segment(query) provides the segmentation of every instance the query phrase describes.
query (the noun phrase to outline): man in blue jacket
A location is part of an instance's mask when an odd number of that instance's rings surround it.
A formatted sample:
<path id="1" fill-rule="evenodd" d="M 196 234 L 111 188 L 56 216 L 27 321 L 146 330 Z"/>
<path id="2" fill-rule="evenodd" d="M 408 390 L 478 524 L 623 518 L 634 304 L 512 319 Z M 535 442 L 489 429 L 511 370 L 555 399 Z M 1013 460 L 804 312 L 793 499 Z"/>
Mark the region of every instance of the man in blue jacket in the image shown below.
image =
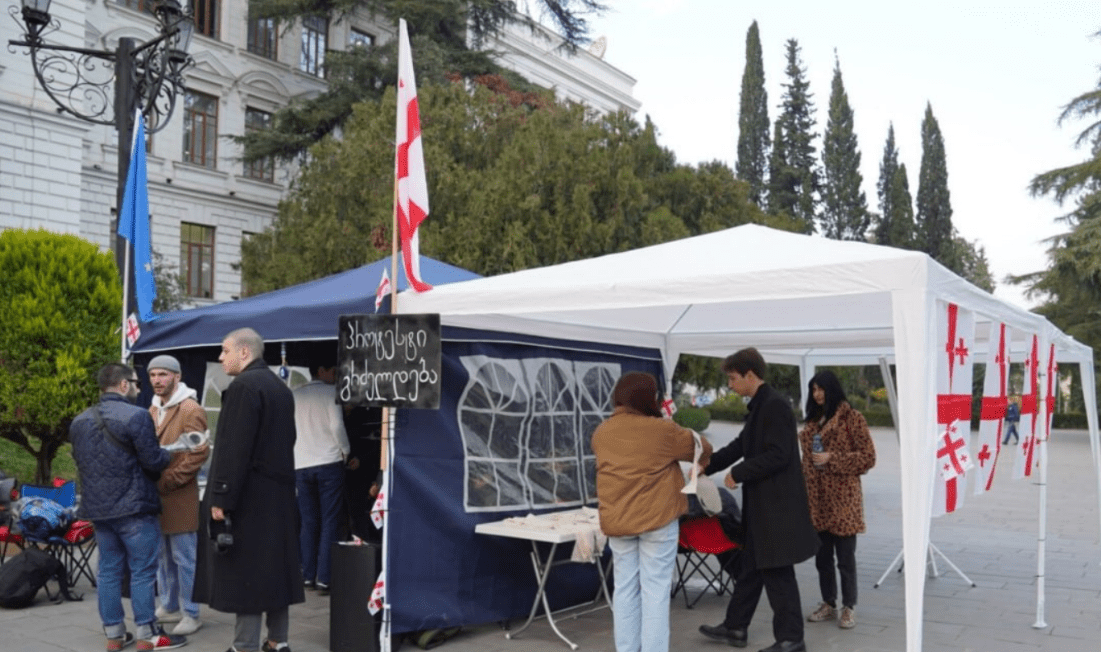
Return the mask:
<path id="1" fill-rule="evenodd" d="M 172 649 L 184 645 L 186 637 L 168 634 L 156 623 L 154 593 L 160 538 L 159 514 L 160 500 L 154 478 L 171 462 L 171 454 L 160 447 L 149 412 L 132 404 L 141 385 L 133 368 L 119 363 L 109 363 L 99 370 L 97 381 L 101 393 L 99 402 L 76 417 L 70 427 L 70 440 L 81 483 L 81 499 L 77 515 L 94 523 L 99 553 L 97 586 L 98 606 L 106 637 L 108 652 L 120 650 L 134 641 L 135 635 L 125 630 L 121 590 L 124 567 L 129 567 L 132 608 L 136 627 L 137 651 Z"/>

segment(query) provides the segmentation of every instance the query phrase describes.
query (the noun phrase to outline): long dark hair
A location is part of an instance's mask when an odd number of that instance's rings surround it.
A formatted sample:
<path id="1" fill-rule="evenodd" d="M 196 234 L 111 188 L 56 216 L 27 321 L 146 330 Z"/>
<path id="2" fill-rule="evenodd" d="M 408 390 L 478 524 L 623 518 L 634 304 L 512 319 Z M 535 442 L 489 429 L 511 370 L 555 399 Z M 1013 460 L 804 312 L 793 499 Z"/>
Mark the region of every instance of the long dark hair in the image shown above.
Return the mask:
<path id="1" fill-rule="evenodd" d="M 828 420 L 835 414 L 838 407 L 842 402 L 846 402 L 847 398 L 837 376 L 831 370 L 823 370 L 814 375 L 808 384 L 808 396 L 805 411 L 806 421 L 815 421 L 823 417 Z M 824 404 L 820 405 L 814 400 L 813 391 L 815 385 L 824 391 L 825 397 Z"/>
<path id="2" fill-rule="evenodd" d="M 628 372 L 618 380 L 613 391 L 613 406 L 628 406 L 647 416 L 663 417 L 658 401 L 657 381 L 653 375 L 641 372 Z"/>

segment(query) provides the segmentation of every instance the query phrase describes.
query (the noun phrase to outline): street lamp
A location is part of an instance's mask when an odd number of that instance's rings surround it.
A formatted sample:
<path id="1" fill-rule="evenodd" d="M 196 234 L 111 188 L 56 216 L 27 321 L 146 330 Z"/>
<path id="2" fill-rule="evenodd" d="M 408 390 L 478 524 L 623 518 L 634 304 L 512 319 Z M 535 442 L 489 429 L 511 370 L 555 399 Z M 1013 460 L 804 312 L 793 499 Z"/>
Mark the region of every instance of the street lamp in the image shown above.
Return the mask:
<path id="1" fill-rule="evenodd" d="M 22 7 L 11 6 L 8 13 L 18 24 L 22 18 L 23 40 L 9 40 L 9 47 L 23 47 L 29 51 L 34 72 L 40 86 L 56 105 L 59 113 L 66 113 L 87 122 L 116 127 L 118 135 L 118 159 L 117 206 L 121 209 L 130 153 L 134 114 L 140 108 L 149 133 L 154 133 L 166 126 L 174 110 L 178 95 L 185 89 L 184 70 L 193 63 L 188 51 L 194 30 L 193 18 L 183 12 L 179 0 L 161 0 L 155 7 L 158 35 L 140 45 L 134 38 L 120 38 L 114 51 L 89 49 L 49 43 L 43 38 L 60 29 L 60 22 L 49 14 L 51 0 L 22 0 Z M 121 275 L 126 242 L 120 236 L 116 241 L 116 259 Z M 128 305 L 134 305 L 127 296 Z"/>

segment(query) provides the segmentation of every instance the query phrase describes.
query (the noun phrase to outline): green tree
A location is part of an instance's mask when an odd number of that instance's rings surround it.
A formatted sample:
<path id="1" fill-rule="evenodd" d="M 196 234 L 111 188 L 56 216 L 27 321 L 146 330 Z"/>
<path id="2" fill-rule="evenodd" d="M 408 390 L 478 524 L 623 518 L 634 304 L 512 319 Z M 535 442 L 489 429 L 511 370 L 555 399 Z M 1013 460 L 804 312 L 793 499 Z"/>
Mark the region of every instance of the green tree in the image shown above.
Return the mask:
<path id="1" fill-rule="evenodd" d="M 863 179 L 860 169 L 861 157 L 854 128 L 854 114 L 844 87 L 839 61 L 835 56 L 835 66 L 832 80 L 828 119 L 823 142 L 823 169 L 821 229 L 825 237 L 843 240 L 864 240 L 871 221 L 865 194 L 861 188 Z"/>
<path id="2" fill-rule="evenodd" d="M 750 200 L 758 206 L 765 207 L 766 179 L 769 160 L 770 134 L 762 50 L 757 22 L 753 21 L 747 33 L 746 40 L 746 60 L 741 86 L 736 171 L 738 178 L 748 183 L 750 188 Z"/>
<path id="3" fill-rule="evenodd" d="M 0 319 L 0 436 L 19 445 L 37 460 L 35 476 L 36 483 L 50 480 L 52 462 L 59 448 L 68 440 L 69 425 L 74 417 L 94 402 L 98 394 L 95 377 L 98 367 L 118 357 L 120 351 L 119 326 L 121 310 L 121 288 L 112 254 L 100 252 L 98 247 L 75 236 L 15 229 L 0 232 Z"/>
<path id="4" fill-rule="evenodd" d="M 168 264 L 163 255 L 155 249 L 152 251 L 153 273 L 157 290 L 157 294 L 153 304 L 153 310 L 156 314 L 182 309 L 187 302 L 188 298 L 185 278 L 178 272 L 176 268 Z"/>
<path id="5" fill-rule="evenodd" d="M 892 122 L 889 129 L 879 169 L 879 177 L 877 183 L 877 193 L 880 212 L 876 221 L 874 236 L 877 244 L 910 249 L 913 239 L 913 205 L 904 164 L 900 166 L 894 131 Z"/>
<path id="6" fill-rule="evenodd" d="M 786 42 L 786 77 L 773 147 L 782 147 L 782 155 L 774 158 L 770 167 L 769 192 L 778 194 L 778 201 L 769 203 L 771 212 L 790 214 L 799 220 L 804 233 L 814 233 L 821 181 L 817 165 L 814 128 L 815 124 L 813 98 L 801 59 L 798 42 L 793 38 Z"/>
<path id="7" fill-rule="evenodd" d="M 945 260 L 941 262 L 953 272 L 977 286 L 991 293 L 995 290 L 995 283 L 989 267 L 984 248 L 976 242 L 969 241 L 961 236 L 954 229 L 952 237 L 945 249 L 944 256 Z"/>
<path id="8" fill-rule="evenodd" d="M 918 183 L 916 220 L 917 242 L 920 249 L 948 267 L 951 263 L 953 228 L 945 148 L 942 134 L 930 104 L 928 103 L 922 123 L 922 145 L 923 149 Z"/>
<path id="9" fill-rule="evenodd" d="M 655 129 L 649 121 L 642 127 L 626 114 L 594 115 L 581 105 L 555 102 L 547 93 L 541 100 L 516 103 L 482 83 L 421 86 L 419 96 L 431 213 L 421 228 L 421 253 L 487 275 L 586 258 L 751 222 L 764 222 L 778 228 L 791 228 L 791 222 L 782 217 L 766 218 L 748 199 L 748 185 L 736 179 L 732 170 L 718 161 L 695 167 L 678 165 L 672 153 L 657 144 Z M 339 138 L 327 138 L 311 148 L 309 158 L 270 229 L 249 239 L 243 246 L 242 269 L 250 290 L 265 291 L 338 272 L 376 260 L 389 252 L 393 194 L 392 128 L 395 98 L 391 88 L 379 102 L 360 103 Z"/>
<path id="10" fill-rule="evenodd" d="M 406 0 L 249 0 L 250 15 L 274 18 L 288 29 L 300 18 L 310 16 L 339 18 L 356 11 L 367 12 L 383 24 L 397 25 L 399 18 L 406 18 L 417 70 L 418 84 L 490 74 L 502 75 L 519 91 L 536 89 L 517 73 L 503 69 L 483 47 L 487 38 L 499 33 L 507 23 L 533 24 L 532 18 L 517 12 L 515 0 L 439 0 L 432 2 L 410 2 Z M 357 102 L 380 99 L 385 89 L 396 84 L 397 38 L 373 47 L 326 51 L 325 76 L 329 85 L 325 93 L 297 101 L 274 114 L 271 128 L 231 137 L 244 146 L 244 161 L 255 161 L 270 157 L 285 161 L 301 157 L 311 145 L 339 129 L 350 117 Z M 567 50 L 587 42 L 589 15 L 600 15 L 607 8 L 595 0 L 540 0 L 536 5 L 562 35 Z"/>

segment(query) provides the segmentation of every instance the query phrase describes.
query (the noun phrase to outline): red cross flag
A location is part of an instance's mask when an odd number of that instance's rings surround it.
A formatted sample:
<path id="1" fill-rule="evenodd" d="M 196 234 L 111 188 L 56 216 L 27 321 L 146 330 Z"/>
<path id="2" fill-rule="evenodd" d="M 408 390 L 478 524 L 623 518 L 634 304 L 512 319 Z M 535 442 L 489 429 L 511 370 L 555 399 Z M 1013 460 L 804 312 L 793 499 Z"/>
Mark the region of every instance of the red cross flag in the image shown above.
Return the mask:
<path id="1" fill-rule="evenodd" d="M 127 348 L 132 348 L 132 347 L 140 337 L 141 334 L 139 324 L 136 313 L 131 313 L 127 318 L 125 324 L 125 336 L 127 344 Z"/>
<path id="2" fill-rule="evenodd" d="M 954 511 L 963 504 L 967 470 L 973 467 L 972 459 L 969 451 L 974 328 L 974 315 L 969 311 L 960 309 L 956 304 L 938 302 L 938 341 L 942 344 L 937 353 L 937 456 L 935 469 L 933 515 L 937 516 Z"/>
<path id="3" fill-rule="evenodd" d="M 386 295 L 390 293 L 391 289 L 391 285 L 388 270 L 384 268 L 380 282 L 376 290 L 375 305 L 376 313 L 383 302 Z"/>
<path id="4" fill-rule="evenodd" d="M 677 410 L 675 403 L 672 398 L 667 395 L 662 402 L 661 407 L 662 412 L 665 418 L 671 419 Z"/>
<path id="5" fill-rule="evenodd" d="M 367 606 L 370 613 L 374 615 L 382 610 L 385 597 L 385 589 L 384 574 L 380 574 L 374 586 Z"/>
<path id="6" fill-rule="evenodd" d="M 1054 392 L 1058 375 L 1058 366 L 1055 357 L 1055 346 L 1053 342 L 1049 348 L 1047 360 L 1045 402 L 1045 419 L 1042 432 L 1038 435 L 1045 443 L 1050 438 L 1053 414 L 1055 407 L 1055 394 Z"/>
<path id="7" fill-rule="evenodd" d="M 399 19 L 399 40 L 396 139 L 396 218 L 398 222 L 404 268 L 411 287 L 417 292 L 429 291 L 432 287 L 421 279 L 419 264 L 419 242 L 418 229 L 429 213 L 428 195 L 415 79 L 406 21 Z"/>
<path id="8" fill-rule="evenodd" d="M 978 439 L 976 453 L 978 472 L 973 493 L 978 495 L 990 490 L 1000 452 L 1008 400 L 1008 382 L 1010 365 L 1008 329 L 1005 324 L 1000 324 L 996 330 L 992 330 L 987 359 Z"/>
<path id="9" fill-rule="evenodd" d="M 1025 393 L 1022 397 L 1021 406 L 1021 426 L 1020 441 L 1015 458 L 1013 474 L 1014 479 L 1029 477 L 1038 460 L 1036 456 L 1037 450 L 1036 444 L 1037 436 L 1037 411 L 1039 392 L 1039 370 L 1041 365 L 1040 354 L 1039 336 L 1033 334 L 1029 354 L 1024 362 L 1025 372 Z"/>

